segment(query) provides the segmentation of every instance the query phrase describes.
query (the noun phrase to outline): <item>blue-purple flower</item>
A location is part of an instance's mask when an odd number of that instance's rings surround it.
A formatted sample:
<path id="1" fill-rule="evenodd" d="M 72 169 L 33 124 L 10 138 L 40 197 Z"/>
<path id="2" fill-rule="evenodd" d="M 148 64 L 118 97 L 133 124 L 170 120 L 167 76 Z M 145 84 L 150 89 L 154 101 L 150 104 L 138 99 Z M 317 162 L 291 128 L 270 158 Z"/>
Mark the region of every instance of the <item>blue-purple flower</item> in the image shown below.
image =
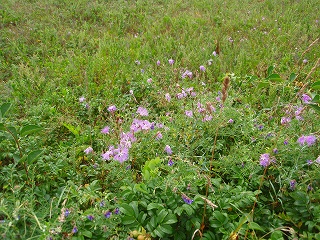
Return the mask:
<path id="1" fill-rule="evenodd" d="M 265 154 L 261 154 L 260 157 L 260 165 L 264 167 L 268 167 L 270 164 L 275 162 L 277 160 L 273 157 L 270 157 L 270 154 L 266 153 Z"/>
<path id="2" fill-rule="evenodd" d="M 168 61 L 170 65 L 173 65 L 174 64 L 174 60 L 173 59 L 169 59 Z"/>
<path id="3" fill-rule="evenodd" d="M 108 111 L 112 113 L 116 111 L 117 109 L 115 105 L 110 106 L 108 107 Z"/>
<path id="4" fill-rule="evenodd" d="M 168 162 L 168 166 L 172 166 L 174 163 L 172 159 L 170 158 Z"/>
<path id="5" fill-rule="evenodd" d="M 206 68 L 202 65 L 199 67 L 200 71 L 205 72 Z"/>
<path id="6" fill-rule="evenodd" d="M 297 184 L 296 180 L 291 180 L 289 184 L 290 186 L 290 188 L 292 191 L 295 190 L 296 186 L 296 182 Z"/>
<path id="7" fill-rule="evenodd" d="M 86 148 L 84 151 L 86 154 L 92 153 L 90 152 L 93 152 L 93 148 L 91 147 Z"/>
<path id="8" fill-rule="evenodd" d="M 191 203 L 192 205 L 193 200 L 188 197 L 184 194 L 181 195 L 181 196 L 183 200 L 185 203 L 190 205 Z"/>
<path id="9" fill-rule="evenodd" d="M 95 218 L 91 215 L 88 215 L 87 218 L 88 220 L 93 221 L 94 219 Z"/>
<path id="10" fill-rule="evenodd" d="M 105 218 L 110 218 L 112 214 L 112 212 L 108 210 L 105 214 L 104 213 Z"/>
<path id="11" fill-rule="evenodd" d="M 72 230 L 73 235 L 74 234 L 78 232 L 78 230 L 76 226 L 74 226 Z"/>
<path id="12" fill-rule="evenodd" d="M 165 152 L 169 155 L 173 154 L 172 153 L 172 150 L 170 146 L 168 145 L 166 145 L 164 151 L 165 149 Z"/>
<path id="13" fill-rule="evenodd" d="M 313 135 L 306 136 L 302 135 L 300 138 L 299 137 L 297 141 L 300 145 L 301 146 L 306 145 L 311 146 L 315 144 L 317 140 L 317 138 Z"/>
<path id="14" fill-rule="evenodd" d="M 105 126 L 101 131 L 102 134 L 109 134 L 110 128 L 107 126 Z"/>

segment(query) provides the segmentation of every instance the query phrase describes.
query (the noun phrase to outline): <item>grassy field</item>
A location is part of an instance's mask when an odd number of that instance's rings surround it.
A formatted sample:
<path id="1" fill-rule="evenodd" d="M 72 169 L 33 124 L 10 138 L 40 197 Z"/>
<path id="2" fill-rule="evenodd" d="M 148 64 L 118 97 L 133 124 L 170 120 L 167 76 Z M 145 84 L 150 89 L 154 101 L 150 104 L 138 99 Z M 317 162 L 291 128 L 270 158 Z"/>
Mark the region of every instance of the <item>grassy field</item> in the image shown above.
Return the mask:
<path id="1" fill-rule="evenodd" d="M 314 0 L 274 1 L 270 0 L 252 1 L 192 0 L 178 1 L 160 0 L 140 1 L 78 0 L 74 1 L 58 0 L 3 0 L 0 5 L 0 219 L 0 237 L 4 239 L 320 239 L 320 177 L 320 135 L 319 2 Z"/>

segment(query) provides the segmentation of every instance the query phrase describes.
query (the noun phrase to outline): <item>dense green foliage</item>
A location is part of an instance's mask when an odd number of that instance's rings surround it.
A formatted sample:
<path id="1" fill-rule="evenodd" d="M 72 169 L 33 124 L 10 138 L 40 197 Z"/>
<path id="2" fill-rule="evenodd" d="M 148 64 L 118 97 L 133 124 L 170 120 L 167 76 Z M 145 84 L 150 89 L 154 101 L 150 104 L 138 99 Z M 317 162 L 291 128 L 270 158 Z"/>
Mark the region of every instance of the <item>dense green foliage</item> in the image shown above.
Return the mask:
<path id="1" fill-rule="evenodd" d="M 0 236 L 4 239 L 272 239 L 320 239 L 320 138 L 319 4 L 315 1 L 248 1 L 196 0 L 174 1 L 45 0 L 3 0 L 0 6 Z"/>

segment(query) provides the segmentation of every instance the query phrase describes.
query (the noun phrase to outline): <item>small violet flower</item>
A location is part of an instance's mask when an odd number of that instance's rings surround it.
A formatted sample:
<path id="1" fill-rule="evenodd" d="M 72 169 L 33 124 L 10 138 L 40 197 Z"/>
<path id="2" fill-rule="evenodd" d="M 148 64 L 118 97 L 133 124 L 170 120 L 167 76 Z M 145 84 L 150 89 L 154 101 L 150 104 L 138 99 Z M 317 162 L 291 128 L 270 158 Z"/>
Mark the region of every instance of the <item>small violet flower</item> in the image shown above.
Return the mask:
<path id="1" fill-rule="evenodd" d="M 87 218 L 88 220 L 93 221 L 94 219 L 95 218 L 91 215 L 88 215 Z"/>
<path id="2" fill-rule="evenodd" d="M 297 141 L 300 145 L 301 146 L 305 145 L 306 143 L 309 146 L 311 146 L 315 144 L 317 140 L 317 138 L 316 137 L 312 135 L 308 136 L 304 136 L 304 135 L 300 137 Z"/>
<path id="3" fill-rule="evenodd" d="M 193 118 L 193 113 L 190 109 L 190 111 L 186 110 L 185 113 L 185 115 L 191 118 L 192 116 Z"/>
<path id="4" fill-rule="evenodd" d="M 78 232 L 78 230 L 76 226 L 74 226 L 72 230 L 73 235 L 74 234 Z"/>
<path id="5" fill-rule="evenodd" d="M 82 96 L 82 97 L 79 98 L 79 102 L 81 103 L 85 101 L 86 99 L 86 98 Z"/>
<path id="6" fill-rule="evenodd" d="M 174 60 L 173 59 L 169 59 L 168 61 L 170 65 L 173 65 L 174 64 Z"/>
<path id="7" fill-rule="evenodd" d="M 160 64 L 160 60 L 157 60 L 156 64 L 158 65 L 156 66 L 160 66 L 161 62 Z"/>
<path id="8" fill-rule="evenodd" d="M 174 163 L 172 159 L 170 158 L 168 162 L 168 166 L 172 166 Z"/>
<path id="9" fill-rule="evenodd" d="M 109 107 L 108 110 L 108 111 L 112 113 L 116 111 L 117 109 L 115 105 L 113 105 Z"/>
<path id="10" fill-rule="evenodd" d="M 101 131 L 102 134 L 109 134 L 110 128 L 107 126 L 105 126 Z"/>
<path id="11" fill-rule="evenodd" d="M 172 150 L 170 146 L 168 145 L 166 145 L 164 151 L 165 149 L 165 152 L 169 155 L 173 154 L 172 153 Z"/>
<path id="12" fill-rule="evenodd" d="M 260 165 L 264 167 L 266 167 L 270 165 L 270 164 L 275 162 L 275 158 L 274 157 L 270 157 L 270 154 L 266 153 L 265 154 L 261 154 L 260 159 Z"/>
<path id="13" fill-rule="evenodd" d="M 199 67 L 200 71 L 205 72 L 206 68 L 202 65 Z"/>
<path id="14" fill-rule="evenodd" d="M 308 104 L 310 103 L 312 99 L 309 95 L 305 94 L 302 94 L 301 99 L 303 102 L 303 103 Z"/>
<path id="15" fill-rule="evenodd" d="M 141 115 L 142 116 L 148 116 L 148 110 L 140 106 L 139 106 L 137 110 L 137 113 Z"/>
<path id="16" fill-rule="evenodd" d="M 69 209 L 65 209 L 65 215 L 64 213 L 65 217 L 68 217 L 70 213 Z"/>
<path id="17" fill-rule="evenodd" d="M 231 124 L 235 122 L 234 121 L 233 119 L 229 119 L 228 122 L 229 123 Z"/>
<path id="18" fill-rule="evenodd" d="M 120 214 L 120 212 L 119 208 L 115 208 L 114 210 L 114 214 L 116 214 L 116 215 Z"/>
<path id="19" fill-rule="evenodd" d="M 169 103 L 171 101 L 171 97 L 169 93 L 166 93 L 165 96 L 166 99 Z"/>
<path id="20" fill-rule="evenodd" d="M 313 161 L 311 160 L 307 160 L 307 165 L 312 165 L 313 163 Z"/>
<path id="21" fill-rule="evenodd" d="M 104 213 L 105 218 L 110 218 L 112 214 L 112 212 L 108 210 L 105 214 Z"/>
<path id="22" fill-rule="evenodd" d="M 296 180 L 291 180 L 289 184 L 290 184 L 290 188 L 292 191 L 295 190 L 296 184 L 297 183 Z"/>
<path id="23" fill-rule="evenodd" d="M 182 194 L 181 198 L 182 196 L 182 198 L 185 203 L 190 205 L 191 203 L 192 205 L 193 200 L 188 197 L 184 194 Z"/>
<path id="24" fill-rule="evenodd" d="M 93 151 L 92 147 L 89 147 L 83 151 L 87 154 L 88 154 L 92 152 L 93 152 Z"/>

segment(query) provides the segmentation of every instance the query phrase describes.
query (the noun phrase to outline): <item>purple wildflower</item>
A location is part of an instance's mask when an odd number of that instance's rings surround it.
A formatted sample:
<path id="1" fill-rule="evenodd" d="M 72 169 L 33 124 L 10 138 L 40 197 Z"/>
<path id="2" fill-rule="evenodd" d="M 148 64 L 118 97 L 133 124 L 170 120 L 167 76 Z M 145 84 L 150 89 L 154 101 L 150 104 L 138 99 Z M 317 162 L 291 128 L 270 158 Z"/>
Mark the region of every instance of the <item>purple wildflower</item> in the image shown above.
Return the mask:
<path id="1" fill-rule="evenodd" d="M 109 130 L 111 129 L 107 126 L 105 126 L 101 131 L 102 134 L 109 134 Z"/>
<path id="2" fill-rule="evenodd" d="M 314 161 L 319 164 L 320 164 L 320 154 L 317 159 Z"/>
<path id="3" fill-rule="evenodd" d="M 82 96 L 82 97 L 79 98 L 79 102 L 81 103 L 85 101 L 86 99 L 86 98 Z"/>
<path id="4" fill-rule="evenodd" d="M 137 110 L 137 113 L 141 115 L 142 116 L 148 116 L 148 110 L 140 106 L 139 106 Z"/>
<path id="5" fill-rule="evenodd" d="M 217 55 L 216 51 L 213 51 L 212 55 L 217 56 Z"/>
<path id="6" fill-rule="evenodd" d="M 68 217 L 70 213 L 69 209 L 65 209 L 65 213 L 64 216 L 67 217 Z"/>
<path id="7" fill-rule="evenodd" d="M 108 107 L 108 111 L 112 113 L 116 111 L 117 109 L 115 105 L 110 106 Z"/>
<path id="8" fill-rule="evenodd" d="M 152 78 L 148 78 L 150 79 L 147 79 L 147 83 L 152 83 Z"/>
<path id="9" fill-rule="evenodd" d="M 190 110 L 191 111 L 187 110 L 185 111 L 185 115 L 191 118 L 192 116 L 193 118 L 193 112 Z"/>
<path id="10" fill-rule="evenodd" d="M 171 97 L 169 93 L 166 93 L 165 96 L 166 99 L 169 103 L 171 101 Z"/>
<path id="11" fill-rule="evenodd" d="M 229 119 L 228 122 L 229 123 L 231 124 L 235 122 L 234 121 L 233 119 Z"/>
<path id="12" fill-rule="evenodd" d="M 305 94 L 302 94 L 301 98 L 303 102 L 303 103 L 308 104 L 310 103 L 312 99 L 309 95 Z"/>
<path id="13" fill-rule="evenodd" d="M 156 64 L 158 65 L 156 66 L 160 66 L 161 62 L 160 64 L 160 60 L 157 60 Z"/>
<path id="14" fill-rule="evenodd" d="M 92 153 L 90 152 L 93 152 L 93 148 L 91 147 L 86 148 L 84 151 L 86 154 Z"/>
<path id="15" fill-rule="evenodd" d="M 104 207 L 105 206 L 105 202 L 103 201 L 101 201 L 99 205 L 101 206 L 99 207 Z"/>
<path id="16" fill-rule="evenodd" d="M 274 154 L 278 154 L 278 149 L 276 148 L 274 148 L 273 151 Z"/>
<path id="17" fill-rule="evenodd" d="M 72 230 L 73 235 L 74 234 L 78 232 L 78 230 L 76 226 L 74 226 Z"/>
<path id="18" fill-rule="evenodd" d="M 203 119 L 202 121 L 204 122 L 211 121 L 213 117 L 211 116 L 213 115 L 206 115 Z"/>
<path id="19" fill-rule="evenodd" d="M 172 153 L 172 150 L 170 146 L 168 145 L 166 145 L 164 151 L 165 149 L 165 152 L 169 155 L 173 154 Z"/>
<path id="20" fill-rule="evenodd" d="M 108 210 L 105 214 L 104 213 L 105 218 L 110 218 L 112 214 L 112 212 Z"/>
<path id="21" fill-rule="evenodd" d="M 94 219 L 95 218 L 91 215 L 88 215 L 87 218 L 88 220 L 93 221 Z"/>
<path id="22" fill-rule="evenodd" d="M 135 64 L 140 65 L 141 63 L 138 59 L 137 61 L 136 59 Z"/>
<path id="23" fill-rule="evenodd" d="M 300 137 L 297 141 L 300 145 L 301 146 L 305 145 L 306 143 L 309 147 L 310 146 L 314 145 L 317 139 L 316 137 L 312 135 L 308 136 L 304 136 L 304 135 Z"/>
<path id="24" fill-rule="evenodd" d="M 129 157 L 129 149 L 127 148 L 117 148 L 119 149 L 115 149 L 116 153 L 114 156 L 114 160 L 119 161 L 121 163 L 122 163 L 128 159 Z"/>
<path id="25" fill-rule="evenodd" d="M 200 71 L 205 72 L 206 68 L 202 65 L 199 67 Z"/>
<path id="26" fill-rule="evenodd" d="M 288 140 L 284 140 L 284 145 L 288 145 L 289 141 L 288 143 Z"/>
<path id="27" fill-rule="evenodd" d="M 307 165 L 312 165 L 313 163 L 313 161 L 311 160 L 307 160 Z"/>
<path id="28" fill-rule="evenodd" d="M 185 203 L 190 205 L 191 203 L 192 205 L 193 200 L 188 197 L 184 194 L 181 195 L 181 196 L 183 200 Z"/>
<path id="29" fill-rule="evenodd" d="M 281 120 L 281 124 L 284 125 L 290 122 L 291 120 L 291 118 L 289 117 L 282 117 Z"/>
<path id="30" fill-rule="evenodd" d="M 193 75 L 193 73 L 191 71 L 187 70 L 182 74 L 181 78 L 182 76 L 183 80 L 184 78 L 189 77 L 191 79 Z"/>
<path id="31" fill-rule="evenodd" d="M 304 59 L 303 62 L 305 64 L 309 61 L 306 59 Z"/>
<path id="32" fill-rule="evenodd" d="M 271 162 L 270 157 L 271 156 L 267 153 L 263 154 L 260 156 L 260 165 L 264 167 L 265 167 L 269 166 Z"/>
<path id="33" fill-rule="evenodd" d="M 297 183 L 296 180 L 291 180 L 289 184 L 290 184 L 290 188 L 292 191 L 295 190 L 296 184 Z"/>
<path id="34" fill-rule="evenodd" d="M 172 159 L 170 158 L 168 162 L 168 166 L 172 166 L 174 163 Z"/>
<path id="35" fill-rule="evenodd" d="M 156 140 L 159 140 L 163 138 L 163 136 L 161 132 L 159 130 L 156 134 Z"/>
<path id="36" fill-rule="evenodd" d="M 174 60 L 173 59 L 169 59 L 168 61 L 170 65 L 173 65 L 174 64 Z"/>
<path id="37" fill-rule="evenodd" d="M 114 210 L 114 214 L 116 214 L 116 215 L 120 214 L 120 212 L 119 208 L 115 208 Z"/>

